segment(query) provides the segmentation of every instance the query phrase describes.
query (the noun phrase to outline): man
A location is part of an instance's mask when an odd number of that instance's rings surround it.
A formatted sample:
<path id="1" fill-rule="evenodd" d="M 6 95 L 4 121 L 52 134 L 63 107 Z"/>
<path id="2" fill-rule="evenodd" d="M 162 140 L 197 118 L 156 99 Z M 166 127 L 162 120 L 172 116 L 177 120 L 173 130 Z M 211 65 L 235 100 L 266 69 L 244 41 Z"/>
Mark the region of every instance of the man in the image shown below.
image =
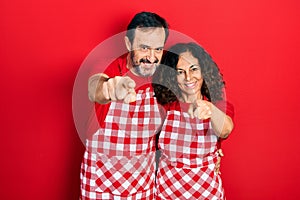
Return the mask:
<path id="1" fill-rule="evenodd" d="M 89 80 L 89 99 L 95 103 L 96 114 L 98 118 L 99 130 L 86 140 L 86 149 L 81 169 L 81 199 L 154 199 L 155 161 L 155 137 L 163 120 L 160 114 L 158 105 L 154 96 L 152 85 L 152 76 L 159 64 L 162 58 L 164 45 L 169 33 L 167 22 L 161 17 L 154 13 L 148 12 L 142 12 L 135 15 L 127 27 L 127 32 L 125 38 L 125 44 L 129 52 L 117 59 L 102 73 L 92 76 Z"/>

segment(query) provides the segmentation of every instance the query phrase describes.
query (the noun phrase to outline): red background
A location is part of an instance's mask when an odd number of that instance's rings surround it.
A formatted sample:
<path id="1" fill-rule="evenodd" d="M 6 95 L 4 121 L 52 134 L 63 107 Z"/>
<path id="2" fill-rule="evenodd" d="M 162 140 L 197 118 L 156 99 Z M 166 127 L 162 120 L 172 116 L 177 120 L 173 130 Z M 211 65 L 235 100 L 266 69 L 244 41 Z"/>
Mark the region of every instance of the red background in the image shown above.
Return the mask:
<path id="1" fill-rule="evenodd" d="M 236 0 L 218 1 L 204 1 L 194 0 L 178 1 L 172 0 L 156 1 L 110 0 L 112 1 L 92 0 L 81 1 L 77 0 L 47 0 L 41 1 L 1 0 L 0 5 L 0 76 L 1 138 L 0 199 L 26 199 L 65 200 L 78 199 L 79 189 L 79 171 L 84 147 L 76 131 L 72 114 L 72 91 L 77 72 L 85 58 L 98 44 L 113 35 L 125 30 L 127 24 L 136 12 L 145 10 L 157 12 L 167 19 L 172 28 L 191 37 L 207 49 L 221 68 L 227 83 L 227 93 L 236 110 L 235 123 L 235 130 L 223 146 L 225 156 L 222 162 L 222 175 L 228 200 L 299 199 L 300 159 L 298 146 L 300 141 L 299 124 L 300 99 L 299 80 L 300 16 L 300 3 L 296 0 L 254 0 L 245 2 Z"/>

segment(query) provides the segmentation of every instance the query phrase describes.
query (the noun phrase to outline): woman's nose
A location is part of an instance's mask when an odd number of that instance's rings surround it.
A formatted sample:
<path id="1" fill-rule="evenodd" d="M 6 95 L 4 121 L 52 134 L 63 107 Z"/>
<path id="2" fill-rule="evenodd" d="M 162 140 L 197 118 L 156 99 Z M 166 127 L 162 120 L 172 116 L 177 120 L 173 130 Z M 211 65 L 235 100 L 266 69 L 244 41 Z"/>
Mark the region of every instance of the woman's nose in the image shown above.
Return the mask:
<path id="1" fill-rule="evenodd" d="M 190 81 L 191 77 L 191 75 L 188 69 L 185 73 L 185 79 L 188 81 Z"/>

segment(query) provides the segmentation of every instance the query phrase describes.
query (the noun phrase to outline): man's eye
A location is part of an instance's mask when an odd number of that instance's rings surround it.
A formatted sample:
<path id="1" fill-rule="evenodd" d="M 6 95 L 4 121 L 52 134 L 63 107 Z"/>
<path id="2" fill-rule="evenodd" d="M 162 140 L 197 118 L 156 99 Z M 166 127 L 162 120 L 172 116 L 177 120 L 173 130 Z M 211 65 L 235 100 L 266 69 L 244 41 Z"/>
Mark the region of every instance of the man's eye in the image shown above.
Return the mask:
<path id="1" fill-rule="evenodd" d="M 142 51 L 147 51 L 148 49 L 148 47 L 144 47 L 144 46 L 140 48 Z"/>
<path id="2" fill-rule="evenodd" d="M 184 73 L 183 71 L 177 71 L 177 74 L 180 75 Z"/>
<path id="3" fill-rule="evenodd" d="M 164 50 L 162 48 L 158 48 L 154 50 L 157 52 L 160 52 Z"/>

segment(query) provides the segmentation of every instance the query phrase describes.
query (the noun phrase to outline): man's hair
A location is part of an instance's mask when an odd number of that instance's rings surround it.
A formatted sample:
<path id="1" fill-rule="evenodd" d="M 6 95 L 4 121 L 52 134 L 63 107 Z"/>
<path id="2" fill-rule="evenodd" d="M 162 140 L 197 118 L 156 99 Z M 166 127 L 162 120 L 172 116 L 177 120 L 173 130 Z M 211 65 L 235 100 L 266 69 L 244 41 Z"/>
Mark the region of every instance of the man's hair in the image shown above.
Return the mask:
<path id="1" fill-rule="evenodd" d="M 135 36 L 135 29 L 138 28 L 160 28 L 158 27 L 164 28 L 165 34 L 165 43 L 167 39 L 169 34 L 169 27 L 165 19 L 154 13 L 150 12 L 141 12 L 136 14 L 128 25 L 127 27 L 127 31 L 126 35 L 132 44 Z"/>

